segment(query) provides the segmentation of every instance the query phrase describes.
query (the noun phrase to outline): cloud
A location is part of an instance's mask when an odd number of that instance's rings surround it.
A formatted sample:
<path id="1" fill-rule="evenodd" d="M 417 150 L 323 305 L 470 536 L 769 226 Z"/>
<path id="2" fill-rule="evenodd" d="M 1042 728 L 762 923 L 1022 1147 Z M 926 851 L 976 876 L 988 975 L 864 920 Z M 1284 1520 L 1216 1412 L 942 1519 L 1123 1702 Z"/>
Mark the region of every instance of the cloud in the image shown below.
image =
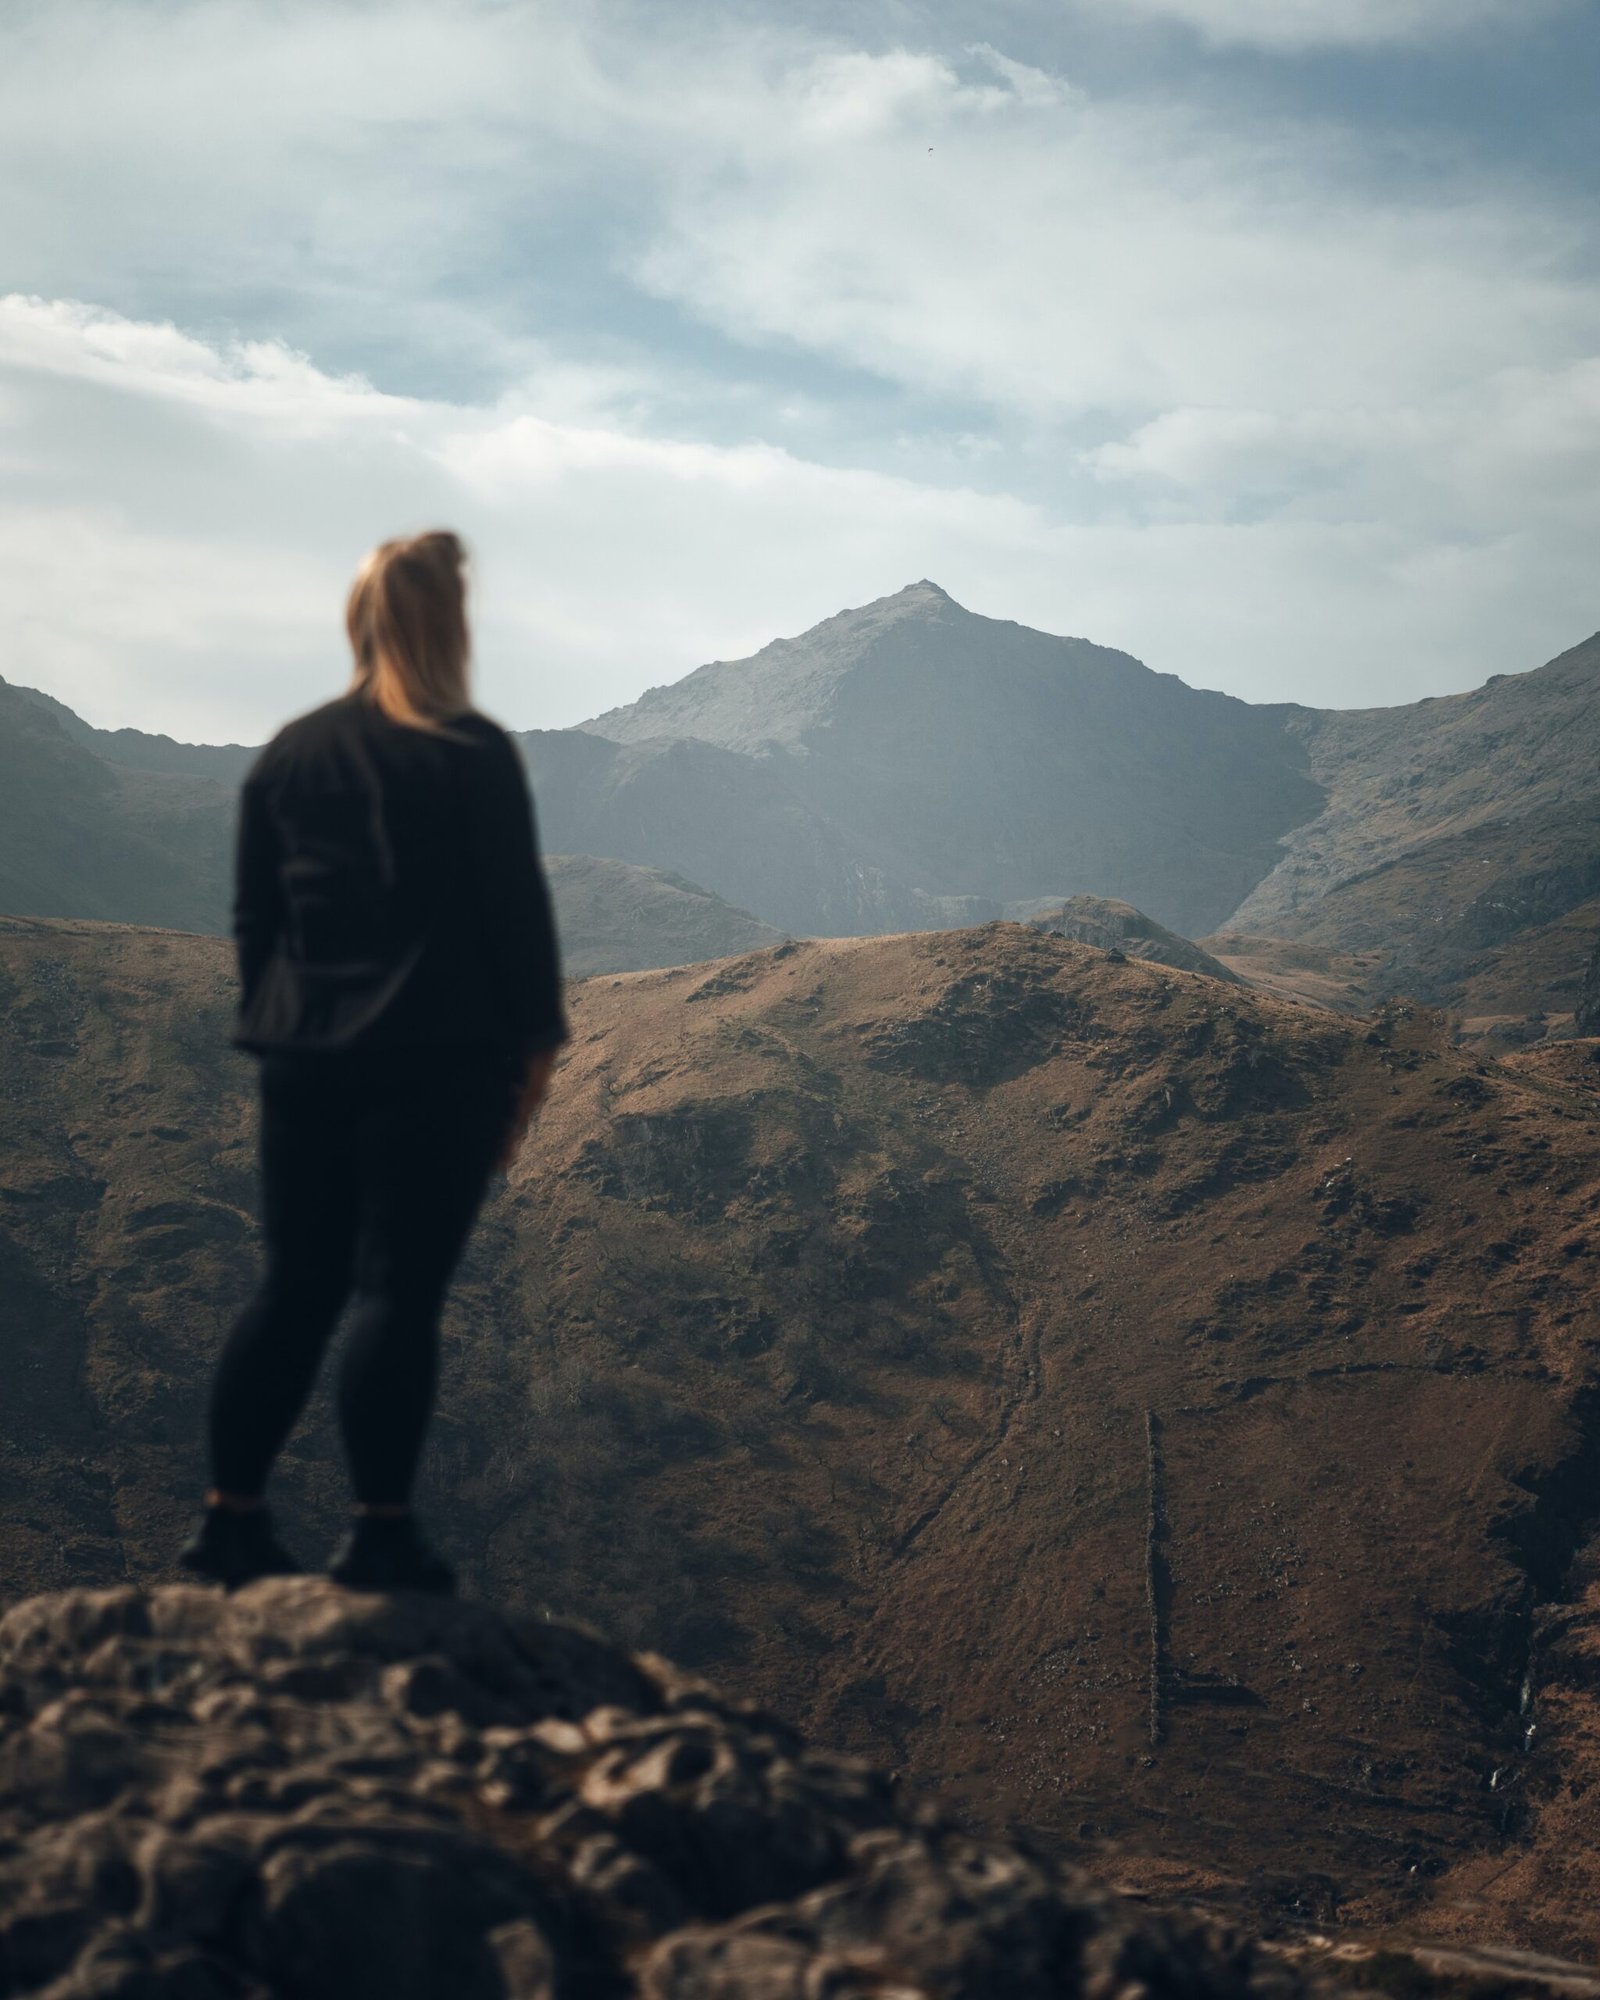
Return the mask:
<path id="1" fill-rule="evenodd" d="M 1371 186 L 1368 167 L 1332 133 L 1269 124 L 1232 134 L 1165 103 L 1098 102 L 1063 89 L 1054 97 L 931 59 L 826 57 L 749 82 L 713 156 L 689 150 L 635 271 L 645 286 L 742 341 L 803 346 L 934 395 L 974 398 L 1034 421 L 1200 403 L 1336 406 L 1426 395 L 1520 358 L 1567 353 L 1600 334 L 1597 288 L 1571 274 L 1585 223 L 1530 218 L 1518 201 L 1470 185 L 1421 197 Z"/>
<path id="2" fill-rule="evenodd" d="M 1034 511 L 1009 499 L 807 462 L 780 448 L 645 435 L 600 417 L 596 383 L 583 384 L 584 417 L 536 411 L 537 378 L 490 408 L 387 395 L 355 379 L 325 377 L 305 358 L 264 342 L 214 347 L 165 325 L 137 323 L 78 303 L 0 299 L 0 462 L 9 498 L 0 521 L 0 655 L 7 677 L 48 687 L 95 719 L 210 737 L 259 737 L 288 711 L 333 692 L 345 672 L 338 614 L 348 577 L 366 546 L 381 535 L 442 520 L 461 527 L 475 548 L 480 574 L 479 650 L 487 699 L 521 727 L 577 721 L 720 652 L 738 651 L 913 578 L 925 561 L 954 566 L 978 549 L 1023 548 L 1040 533 Z M 575 400 L 570 374 L 557 370 L 553 408 Z"/>
<path id="3" fill-rule="evenodd" d="M 560 370 L 545 409 L 537 376 L 491 407 L 388 395 L 266 343 L 219 345 L 68 302 L 0 301 L 0 661 L 8 678 L 45 686 L 91 717 L 208 740 L 259 740 L 285 715 L 342 685 L 341 597 L 360 553 L 382 534 L 443 521 L 464 530 L 478 555 L 480 681 L 487 706 L 520 727 L 574 722 L 713 657 L 731 657 L 928 573 L 974 609 L 1127 647 L 1161 668 L 1258 699 L 1282 699 L 1291 680 L 1312 700 L 1381 700 L 1461 685 L 1463 659 L 1488 667 L 1527 665 L 1577 636 L 1596 517 L 1572 423 L 1580 411 L 1594 432 L 1600 388 L 1594 371 L 1508 379 L 1483 452 L 1531 489 L 1548 465 L 1552 437 L 1568 452 L 1570 511 L 1552 502 L 1533 533 L 1491 518 L 1441 537 L 1396 509 L 1393 521 L 1283 516 L 1246 522 L 1114 508 L 1085 519 L 1006 495 L 821 464 L 774 445 L 721 446 L 642 431 Z M 1207 453 L 1306 451 L 1304 431 L 1274 447 L 1269 426 L 1232 424 L 1155 429 L 1099 477 L 1180 484 L 1213 476 Z M 1483 467 L 1462 460 L 1454 469 L 1481 486 Z"/>
<path id="4" fill-rule="evenodd" d="M 27 294 L 0 312 L 0 671 L 47 684 L 94 715 L 208 734 L 257 734 L 342 676 L 337 603 L 363 547 L 399 526 L 455 521 L 481 550 L 485 690 L 513 722 L 567 721 L 927 573 L 977 608 L 1122 645 L 1187 678 L 1264 698 L 1346 702 L 1435 693 L 1556 650 L 1597 623 L 1591 576 L 1600 462 L 1593 411 L 1600 308 L 1588 214 L 1550 190 L 1332 123 L 1185 100 L 1136 76 L 1092 89 L 1015 49 L 938 38 L 870 48 L 771 11 L 403 0 L 165 0 L 145 6 L 17 0 L 0 77 L 0 172 L 8 191 L 8 281 Z M 1446 32 L 1443 7 L 1418 0 L 1161 0 L 1196 29 L 1294 44 Z M 1458 0 L 1449 16 L 1492 26 L 1496 0 Z"/>
<path id="5" fill-rule="evenodd" d="M 1488 28 L 1524 33 L 1539 15 L 1557 12 L 1568 0 L 1094 0 L 1101 12 L 1182 25 L 1216 46 L 1249 45 L 1284 53 L 1333 48 L 1354 48 L 1455 37 Z"/>

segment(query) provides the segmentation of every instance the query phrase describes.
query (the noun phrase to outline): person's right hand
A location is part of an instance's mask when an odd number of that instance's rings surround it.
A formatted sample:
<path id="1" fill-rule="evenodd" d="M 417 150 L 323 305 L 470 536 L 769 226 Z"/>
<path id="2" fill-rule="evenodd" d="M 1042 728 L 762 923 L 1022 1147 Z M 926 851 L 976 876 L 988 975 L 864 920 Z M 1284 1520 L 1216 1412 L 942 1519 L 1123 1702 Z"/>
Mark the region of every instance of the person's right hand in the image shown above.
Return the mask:
<path id="1" fill-rule="evenodd" d="M 559 1050 L 552 1048 L 537 1052 L 529 1059 L 497 1167 L 500 1172 L 508 1172 L 518 1156 L 529 1129 L 548 1094 Z"/>

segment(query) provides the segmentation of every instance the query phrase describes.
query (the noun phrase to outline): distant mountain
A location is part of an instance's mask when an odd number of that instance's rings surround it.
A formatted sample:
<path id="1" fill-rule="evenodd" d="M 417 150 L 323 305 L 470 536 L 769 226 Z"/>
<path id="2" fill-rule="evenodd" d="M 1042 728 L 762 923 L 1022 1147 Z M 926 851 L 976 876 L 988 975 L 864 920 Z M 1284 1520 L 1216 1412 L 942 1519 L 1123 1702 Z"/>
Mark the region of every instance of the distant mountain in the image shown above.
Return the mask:
<path id="1" fill-rule="evenodd" d="M 679 868 L 793 932 L 847 934 L 947 924 L 949 898 L 977 898 L 992 905 L 1085 893 L 1124 899 L 1187 936 L 1216 927 L 1278 861 L 1278 841 L 1322 806 L 1288 708 L 1260 708 L 1154 673 L 1126 654 L 972 614 L 927 580 L 736 662 L 717 662 L 584 726 L 591 748 L 566 731 L 529 740 L 553 844 Z"/>
<path id="2" fill-rule="evenodd" d="M 66 736 L 109 763 L 143 771 L 210 777 L 230 786 L 239 784 L 255 757 L 259 746 L 191 744 L 128 727 L 106 731 L 87 722 L 57 698 L 37 689 L 16 690 L 55 719 Z"/>
<path id="3" fill-rule="evenodd" d="M 522 733 L 548 848 L 677 877 L 732 908 L 704 928 L 672 890 L 647 898 L 664 931 L 644 931 L 637 876 L 614 875 L 600 906 L 601 870 L 567 880 L 575 965 L 645 967 L 682 948 L 743 949 L 752 923 L 793 935 L 865 935 L 1019 919 L 1084 896 L 1131 905 L 1168 936 L 1229 938 L 1212 956 L 1279 992 L 1350 1009 L 1402 992 L 1456 1009 L 1470 1033 L 1529 1040 L 1570 1019 L 1600 924 L 1600 638 L 1539 669 L 1454 697 L 1352 713 L 1250 704 L 1188 687 L 1119 652 L 972 614 L 927 580 L 734 662 L 715 662 L 577 729 Z M 13 909 L 221 927 L 232 787 L 251 752 L 239 746 L 187 746 L 139 730 L 96 731 L 49 698 L 0 685 L 0 752 L 29 766 L 0 813 L 0 899 Z"/>
<path id="4" fill-rule="evenodd" d="M 88 746 L 94 733 L 58 704 L 0 680 L 0 912 L 102 918 L 195 931 L 218 931 L 226 925 L 228 857 L 231 841 L 231 796 L 224 786 L 209 776 L 128 768 Z"/>
<path id="5" fill-rule="evenodd" d="M 585 726 L 619 750 L 583 750 L 566 731 L 533 749 L 560 820 L 574 771 L 606 773 L 600 790 L 583 789 L 583 845 L 693 868 L 700 879 L 799 932 L 927 927 L 1024 913 L 1028 900 L 1089 894 L 1128 901 L 1187 938 L 1219 930 L 1256 939 L 1234 968 L 1248 977 L 1270 960 L 1276 989 L 1360 1006 L 1403 991 L 1457 1008 L 1470 1031 L 1531 1035 L 1570 1015 L 1600 921 L 1600 638 L 1531 673 L 1497 677 L 1470 694 L 1356 713 L 1249 705 L 1191 690 L 1119 653 L 970 614 L 926 581 L 736 662 L 715 662 Z M 1302 944 L 1301 972 L 1259 944 L 1272 939 Z M 727 839 L 732 798 L 747 839 Z"/>

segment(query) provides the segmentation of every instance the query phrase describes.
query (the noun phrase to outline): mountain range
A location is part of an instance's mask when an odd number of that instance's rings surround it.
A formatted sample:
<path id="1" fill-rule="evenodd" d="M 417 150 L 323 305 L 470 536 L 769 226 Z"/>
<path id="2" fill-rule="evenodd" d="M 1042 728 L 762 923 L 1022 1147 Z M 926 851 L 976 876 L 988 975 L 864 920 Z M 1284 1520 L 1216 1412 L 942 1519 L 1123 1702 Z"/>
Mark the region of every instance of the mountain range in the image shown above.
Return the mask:
<path id="1" fill-rule="evenodd" d="M 1315 1002 L 1359 1008 L 1400 992 L 1452 1007 L 1471 1031 L 1533 1036 L 1571 1016 L 1600 921 L 1600 639 L 1467 694 L 1367 712 L 1252 705 L 1151 671 L 1124 653 L 970 613 L 926 580 L 737 662 L 716 662 L 575 729 L 521 732 L 552 864 L 576 972 L 631 969 L 749 948 L 772 935 L 866 935 L 1032 917 L 1072 896 L 1120 900 L 1169 931 L 1204 942 L 1237 975 Z M 192 746 L 133 730 L 96 730 L 41 693 L 0 684 L 0 905 L 21 914 L 79 915 L 205 930 L 224 928 L 232 789 L 253 753 L 240 746 Z"/>

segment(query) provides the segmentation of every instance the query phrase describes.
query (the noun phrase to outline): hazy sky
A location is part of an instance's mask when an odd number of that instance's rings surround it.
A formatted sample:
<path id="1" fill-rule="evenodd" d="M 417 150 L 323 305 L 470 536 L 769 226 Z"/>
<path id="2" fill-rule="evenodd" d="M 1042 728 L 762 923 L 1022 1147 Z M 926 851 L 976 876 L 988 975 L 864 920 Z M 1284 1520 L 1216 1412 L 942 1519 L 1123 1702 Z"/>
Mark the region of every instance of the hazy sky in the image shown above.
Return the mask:
<path id="1" fill-rule="evenodd" d="M 458 525 L 478 551 L 481 698 L 514 726 L 564 724 L 928 575 L 973 609 L 1126 648 L 1161 670 L 1254 699 L 1355 706 L 1453 690 L 1533 665 L 1600 626 L 1600 167 L 1592 133 L 1600 0 L 858 0 L 836 5 L 754 0 L 414 0 L 4 0 L 0 36 L 0 675 L 52 690 L 95 721 L 250 741 L 340 685 L 342 590 L 368 544 L 407 527 Z"/>

